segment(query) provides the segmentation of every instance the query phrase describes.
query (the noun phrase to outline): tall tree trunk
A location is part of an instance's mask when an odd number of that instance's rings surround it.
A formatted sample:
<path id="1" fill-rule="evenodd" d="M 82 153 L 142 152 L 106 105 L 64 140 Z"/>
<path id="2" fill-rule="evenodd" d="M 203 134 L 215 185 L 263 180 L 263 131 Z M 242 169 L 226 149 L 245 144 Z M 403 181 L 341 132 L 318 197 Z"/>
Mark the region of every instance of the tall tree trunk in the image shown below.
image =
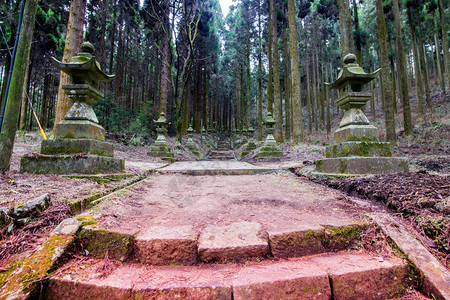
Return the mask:
<path id="1" fill-rule="evenodd" d="M 273 65 L 272 69 L 273 79 L 273 91 L 274 107 L 275 129 L 275 133 L 274 131 L 275 138 L 278 143 L 283 143 L 283 134 L 282 129 L 283 119 L 282 104 L 280 83 L 279 64 L 278 41 L 277 25 L 276 4 L 276 0 L 268 0 L 271 2 L 270 11 L 271 16 L 272 46 Z"/>
<path id="2" fill-rule="evenodd" d="M 305 56 L 306 58 L 306 65 L 305 63 L 306 69 L 306 74 L 307 94 L 307 101 L 308 121 L 308 130 L 311 135 L 312 131 L 312 124 L 313 120 L 312 115 L 311 94 L 310 79 L 310 64 L 308 47 L 306 46 Z"/>
<path id="3" fill-rule="evenodd" d="M 411 35 L 412 46 L 413 54 L 415 81 L 417 93 L 418 103 L 418 108 L 420 113 L 422 114 L 424 113 L 424 109 L 423 105 L 424 101 L 424 93 L 422 77 L 420 65 L 420 59 L 418 51 L 418 46 L 416 37 L 415 24 L 413 24 L 412 17 L 411 7 L 408 7 L 407 10 L 408 21 L 410 29 Z"/>
<path id="4" fill-rule="evenodd" d="M 391 93 L 391 78 L 389 72 L 389 61 L 387 44 L 386 35 L 386 29 L 383 5 L 383 0 L 376 0 L 377 28 L 378 26 L 378 37 L 380 45 L 380 56 L 381 78 L 382 83 L 381 90 L 384 100 L 385 123 L 386 131 L 386 140 L 394 144 L 397 144 L 397 139 L 395 127 L 395 117 L 393 107 L 393 99 Z"/>
<path id="5" fill-rule="evenodd" d="M 303 113 L 301 97 L 301 80 L 299 58 L 299 54 L 297 30 L 297 25 L 295 5 L 294 0 L 288 0 L 289 35 L 290 56 L 291 66 L 291 84 L 292 98 L 293 106 L 292 104 L 293 126 L 293 140 L 294 144 L 298 144 L 298 142 L 304 142 L 303 121 Z"/>
<path id="6" fill-rule="evenodd" d="M 25 131 L 26 129 L 26 123 L 28 108 L 28 100 L 30 88 L 31 76 L 32 69 L 33 65 L 31 61 L 30 64 L 27 65 L 26 76 L 24 80 L 25 83 L 23 92 L 22 96 L 21 111 L 19 125 L 19 130 L 21 131 Z"/>
<path id="7" fill-rule="evenodd" d="M 411 136 L 413 133 L 413 128 L 412 119 L 409 96 L 409 91 L 407 79 L 408 78 L 407 69 L 407 65 L 405 55 L 404 46 L 400 24 L 400 15 L 399 4 L 398 0 L 393 0 L 394 14 L 394 19 L 396 34 L 396 44 L 398 69 L 400 86 L 400 93 L 402 104 L 403 112 L 404 130 L 406 136 Z"/>
<path id="8" fill-rule="evenodd" d="M 170 12 L 169 1 L 165 0 L 163 13 L 162 20 L 164 28 L 165 33 L 163 33 L 162 42 L 161 72 L 159 93 L 159 116 L 163 111 L 167 115 L 167 105 L 168 97 L 169 93 L 168 88 L 170 77 L 169 79 L 170 67 L 170 32 L 170 23 L 169 16 Z"/>
<path id="9" fill-rule="evenodd" d="M 268 86 L 267 91 L 268 97 L 267 95 L 268 101 L 268 112 L 272 113 L 273 116 L 273 57 L 272 50 L 273 52 L 272 41 L 272 26 L 271 5 L 273 5 L 273 1 L 268 1 L 269 12 L 268 15 L 268 27 L 269 25 L 268 32 L 268 62 L 269 66 L 268 75 Z"/>
<path id="10" fill-rule="evenodd" d="M 421 70 L 423 75 L 423 80 L 425 88 L 425 98 L 428 106 L 431 102 L 431 94 L 429 82 L 428 63 L 428 61 L 425 46 L 423 40 L 422 32 L 422 28 L 418 26 L 419 30 L 418 47 L 419 52 L 419 56 L 423 59 L 421 64 L 422 66 Z"/>
<path id="11" fill-rule="evenodd" d="M 351 23 L 351 17 L 349 5 L 349 0 L 338 0 L 339 10 L 339 19 L 341 35 L 340 34 L 342 53 L 342 57 L 350 53 L 354 53 L 353 35 Z"/>
<path id="12" fill-rule="evenodd" d="M 444 78 L 443 72 L 442 71 L 443 69 L 441 63 L 440 53 L 441 53 L 439 45 L 439 41 L 438 36 L 439 36 L 437 18 L 435 12 L 434 17 L 434 23 L 435 27 L 434 36 L 436 51 L 436 57 L 438 74 L 439 80 L 441 84 L 441 89 L 443 94 L 445 95 L 446 93 L 446 84 Z"/>
<path id="13" fill-rule="evenodd" d="M 362 65 L 362 46 L 360 33 L 359 26 L 359 22 L 358 13 L 357 4 L 356 0 L 353 0 L 354 19 L 355 25 L 355 29 L 356 37 L 355 42 L 356 50 L 357 62 L 361 67 Z"/>
<path id="14" fill-rule="evenodd" d="M 284 100 L 285 108 L 285 118 L 286 122 L 285 129 L 285 139 L 290 141 L 291 137 L 291 95 L 291 73 L 289 61 L 288 36 L 287 29 L 288 25 L 287 18 L 287 5 L 284 5 L 284 15 L 285 15 L 283 27 L 283 53 L 284 73 L 285 95 L 285 102 Z"/>
<path id="15" fill-rule="evenodd" d="M 445 9 L 448 9 L 448 6 L 446 7 L 444 8 L 443 0 L 438 0 L 438 5 L 440 18 L 442 37 L 442 46 L 444 62 L 444 67 L 447 79 L 448 80 L 450 86 L 450 55 L 449 50 L 448 33 L 446 27 L 446 23 L 448 20 L 445 16 Z M 443 94 L 446 94 L 445 90 Z M 448 1 L 447 0 L 447 5 L 448 5 Z"/>
<path id="16" fill-rule="evenodd" d="M 35 17 L 38 5 L 38 0 L 29 0 L 25 2 L 23 18 L 16 51 L 13 70 L 10 83 L 2 127 L 0 134 L 0 171 L 3 172 L 9 170 L 10 166 L 12 152 L 18 123 L 25 77 L 26 77 L 26 70 L 30 60 L 30 55 L 33 35 L 35 22 Z"/>
<path id="17" fill-rule="evenodd" d="M 85 19 L 86 4 L 87 0 L 71 0 L 71 3 L 66 35 L 66 40 L 63 55 L 62 62 L 67 63 L 80 50 L 80 46 L 83 40 L 83 30 Z M 53 132 L 55 129 L 56 124 L 63 120 L 65 115 L 72 105 L 73 101 L 69 99 L 62 88 L 62 86 L 69 83 L 69 76 L 65 73 L 61 71 L 60 74 L 60 78 L 56 111 Z"/>
<path id="18" fill-rule="evenodd" d="M 259 39 L 258 60 L 258 141 L 261 141 L 263 138 L 263 112 L 262 114 L 263 105 L 262 100 L 263 102 L 262 87 L 262 39 L 261 8 L 261 4 L 260 0 L 258 0 L 258 35 Z"/>

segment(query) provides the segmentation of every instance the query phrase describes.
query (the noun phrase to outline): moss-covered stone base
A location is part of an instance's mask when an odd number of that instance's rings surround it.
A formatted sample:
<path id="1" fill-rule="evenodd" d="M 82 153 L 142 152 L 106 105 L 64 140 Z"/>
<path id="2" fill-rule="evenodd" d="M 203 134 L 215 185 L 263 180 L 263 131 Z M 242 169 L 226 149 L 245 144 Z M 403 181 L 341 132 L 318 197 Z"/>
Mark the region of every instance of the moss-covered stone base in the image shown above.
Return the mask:
<path id="1" fill-rule="evenodd" d="M 21 159 L 20 168 L 20 172 L 24 173 L 41 174 L 74 174 L 78 173 L 83 174 L 114 173 L 123 171 L 125 167 L 125 161 L 122 159 L 111 157 L 92 155 L 84 155 L 80 156 L 76 155 L 54 155 L 50 156 L 23 156 Z"/>
<path id="2" fill-rule="evenodd" d="M 177 160 L 174 158 L 174 154 L 172 153 L 170 148 L 166 146 L 160 146 L 152 145 L 150 151 L 146 153 L 148 154 L 146 155 L 153 157 L 158 157 L 164 160 L 170 161 L 173 162 Z"/>
<path id="3" fill-rule="evenodd" d="M 390 143 L 386 142 L 364 141 L 352 141 L 350 142 L 344 142 L 333 145 L 326 148 L 326 157 L 329 158 L 346 157 L 351 156 L 374 157 L 389 157 L 393 154 L 391 152 Z"/>
<path id="4" fill-rule="evenodd" d="M 409 167 L 407 158 L 397 157 L 342 157 L 340 158 L 327 158 L 322 160 L 318 160 L 315 162 L 317 171 L 325 173 L 336 173 L 341 174 L 345 173 L 350 174 L 382 174 L 402 172 L 408 171 Z"/>
<path id="5" fill-rule="evenodd" d="M 56 139 L 90 139 L 105 140 L 104 133 L 105 135 L 105 129 L 100 125 L 91 121 L 85 120 L 63 120 L 56 125 L 55 134 Z"/>
<path id="6" fill-rule="evenodd" d="M 283 155 L 283 153 L 278 147 L 274 146 L 264 146 L 260 151 L 258 154 L 258 159 L 269 158 L 275 158 L 282 157 Z"/>
<path id="7" fill-rule="evenodd" d="M 114 148 L 113 144 L 107 142 L 91 139 L 57 139 L 51 140 L 47 139 L 42 141 L 41 146 L 41 154 L 49 155 L 64 154 L 70 154 L 83 153 L 102 156 L 106 156 L 113 157 L 114 153 Z"/>

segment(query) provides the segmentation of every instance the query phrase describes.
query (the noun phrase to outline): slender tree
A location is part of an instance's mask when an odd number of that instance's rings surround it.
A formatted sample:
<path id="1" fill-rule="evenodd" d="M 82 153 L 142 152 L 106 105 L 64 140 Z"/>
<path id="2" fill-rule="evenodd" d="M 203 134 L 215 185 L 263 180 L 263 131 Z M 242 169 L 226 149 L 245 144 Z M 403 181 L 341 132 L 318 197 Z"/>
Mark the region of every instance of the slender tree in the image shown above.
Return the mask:
<path id="1" fill-rule="evenodd" d="M 383 5 L 383 0 L 376 0 L 376 9 L 378 32 L 378 36 L 380 47 L 380 56 L 379 60 L 381 69 L 381 90 L 384 101 L 385 124 L 386 130 L 386 140 L 394 144 L 397 144 L 397 138 L 395 128 L 395 118 L 394 114 L 392 93 L 391 86 L 392 86 L 391 79 L 389 72 L 390 68 L 389 65 L 389 61 L 386 35 L 386 28 Z"/>
<path id="2" fill-rule="evenodd" d="M 405 55 L 404 46 L 401 28 L 400 23 L 400 12 L 398 0 L 393 0 L 393 4 L 394 10 L 393 9 L 396 35 L 396 49 L 398 69 L 399 74 L 400 92 L 401 99 L 402 103 L 404 127 L 405 135 L 409 136 L 413 134 L 413 128 L 412 119 L 409 96 L 409 91 L 407 79 L 408 79 L 407 70 L 407 65 Z"/>
<path id="3" fill-rule="evenodd" d="M 0 135 L 0 170 L 3 172 L 9 170 L 16 132 L 17 129 L 22 97 L 24 82 L 26 75 L 27 66 L 29 62 L 33 35 L 35 23 L 35 17 L 38 5 L 38 0 L 29 0 L 25 2 L 22 24 L 18 41 L 16 54 L 14 60 L 14 66 L 11 78 L 11 83 L 9 88 L 4 118 Z"/>
<path id="4" fill-rule="evenodd" d="M 299 51 L 298 44 L 297 27 L 296 12 L 294 0 L 288 0 L 288 8 L 289 30 L 289 43 L 290 49 L 291 71 L 292 71 L 291 78 L 291 86 L 293 107 L 292 111 L 293 117 L 293 143 L 296 144 L 304 141 L 303 123 L 303 113 L 301 97 L 301 81 L 299 59 Z"/>
<path id="5" fill-rule="evenodd" d="M 83 28 L 85 20 L 85 13 L 87 0 L 72 0 L 70 8 L 69 19 L 67 26 L 66 39 L 63 55 L 62 62 L 68 63 L 72 57 L 76 55 L 76 53 L 80 51 L 80 46 L 83 40 Z M 58 96 L 57 103 L 54 126 L 62 120 L 67 112 L 73 104 L 73 100 L 70 100 L 62 88 L 62 86 L 69 83 L 69 76 L 65 73 L 61 71 L 60 74 L 60 81 L 58 91 Z"/>

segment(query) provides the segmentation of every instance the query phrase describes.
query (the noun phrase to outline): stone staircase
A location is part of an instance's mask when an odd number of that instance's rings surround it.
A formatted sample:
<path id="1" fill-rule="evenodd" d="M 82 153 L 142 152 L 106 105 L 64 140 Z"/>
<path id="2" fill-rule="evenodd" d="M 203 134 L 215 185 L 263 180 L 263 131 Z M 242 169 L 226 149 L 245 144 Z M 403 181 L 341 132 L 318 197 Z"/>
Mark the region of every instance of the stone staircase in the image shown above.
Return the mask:
<path id="1" fill-rule="evenodd" d="M 229 140 L 222 139 L 218 141 L 217 149 L 212 151 L 211 152 L 208 157 L 209 160 L 230 160 L 235 159 L 234 151 L 231 150 L 231 144 Z"/>
<path id="2" fill-rule="evenodd" d="M 45 295 L 46 299 L 253 299 L 391 299 L 408 287 L 410 271 L 407 263 L 398 257 L 383 258 L 376 254 L 357 250 L 365 224 L 348 224 L 335 227 L 323 226 L 286 231 L 267 231 L 259 223 L 242 221 L 225 226 L 206 225 L 199 233 L 190 226 L 154 226 L 137 233 L 128 233 L 99 228 L 94 225 L 84 227 L 81 233 L 83 246 L 89 251 L 89 258 L 71 260 L 61 267 L 51 279 Z"/>

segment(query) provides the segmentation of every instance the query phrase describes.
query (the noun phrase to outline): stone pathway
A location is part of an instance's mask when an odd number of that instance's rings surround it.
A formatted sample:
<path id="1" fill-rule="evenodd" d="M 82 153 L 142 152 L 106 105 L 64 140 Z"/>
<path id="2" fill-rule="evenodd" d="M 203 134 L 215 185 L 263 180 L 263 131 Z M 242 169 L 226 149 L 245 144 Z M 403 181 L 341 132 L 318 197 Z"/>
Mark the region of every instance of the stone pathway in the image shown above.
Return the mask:
<path id="1" fill-rule="evenodd" d="M 107 297 L 117 299 L 138 298 L 171 299 L 176 298 L 197 299 L 382 299 L 395 295 L 408 281 L 408 264 L 400 259 L 356 251 L 360 236 L 366 225 L 364 216 L 369 210 L 356 205 L 340 192 L 298 178 L 286 170 L 276 170 L 235 162 L 183 162 L 164 167 L 144 181 L 103 201 L 79 218 L 87 221 L 82 231 L 83 245 L 92 257 L 85 262 L 69 261 L 50 282 L 47 299 L 98 299 Z M 105 255 L 113 262 L 105 266 Z M 204 174 L 235 174 L 233 176 Z"/>

